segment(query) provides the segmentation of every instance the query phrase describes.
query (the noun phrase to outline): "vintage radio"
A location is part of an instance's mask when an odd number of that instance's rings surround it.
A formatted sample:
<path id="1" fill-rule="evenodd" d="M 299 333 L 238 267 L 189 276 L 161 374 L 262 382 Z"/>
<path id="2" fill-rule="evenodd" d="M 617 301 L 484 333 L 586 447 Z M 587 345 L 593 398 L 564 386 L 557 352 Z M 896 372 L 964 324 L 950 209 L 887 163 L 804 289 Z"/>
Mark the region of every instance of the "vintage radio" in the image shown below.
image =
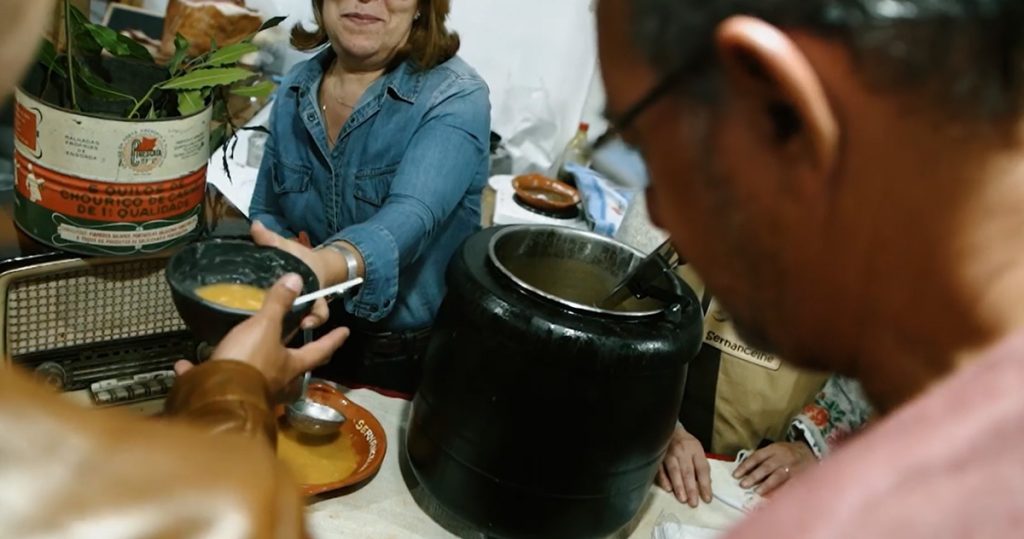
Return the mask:
<path id="1" fill-rule="evenodd" d="M 10 191 L 0 191 L 0 355 L 7 364 L 33 371 L 40 380 L 79 402 L 96 406 L 130 406 L 144 412 L 157 411 L 174 382 L 173 365 L 179 359 L 197 360 L 204 355 L 205 345 L 195 341 L 176 312 L 163 272 L 170 254 L 149 257 L 85 258 L 58 251 L 33 241 L 15 228 L 11 215 Z M 227 235 L 245 234 L 245 221 L 213 219 L 206 217 Z"/>

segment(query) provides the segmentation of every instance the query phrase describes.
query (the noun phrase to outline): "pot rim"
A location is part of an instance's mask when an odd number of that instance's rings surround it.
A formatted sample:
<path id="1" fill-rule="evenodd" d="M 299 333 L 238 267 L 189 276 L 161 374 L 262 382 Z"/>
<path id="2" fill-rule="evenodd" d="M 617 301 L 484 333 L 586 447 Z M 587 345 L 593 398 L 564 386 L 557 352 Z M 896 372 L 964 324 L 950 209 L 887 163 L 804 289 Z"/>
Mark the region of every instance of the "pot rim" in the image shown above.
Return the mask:
<path id="1" fill-rule="evenodd" d="M 643 311 L 614 311 L 574 302 L 534 287 L 521 279 L 512 272 L 499 260 L 496 250 L 497 244 L 508 235 L 519 232 L 539 231 L 548 232 L 552 231 L 581 237 L 623 249 L 637 257 L 636 262 L 642 260 L 645 255 L 633 247 L 591 231 L 585 231 L 571 228 L 546 225 L 510 225 L 497 232 L 490 240 L 488 248 L 488 256 L 491 262 L 502 274 L 524 290 L 543 299 L 555 302 L 574 310 L 592 314 L 631 319 L 646 318 L 664 313 L 670 307 L 667 305 L 659 309 Z"/>
<path id="2" fill-rule="evenodd" d="M 16 94 L 21 94 L 49 109 L 58 111 L 67 114 L 86 118 L 120 123 L 137 124 L 156 124 L 187 120 L 212 112 L 213 103 L 208 104 L 200 110 L 185 116 L 168 117 L 151 119 L 140 118 L 136 119 L 122 118 L 107 116 L 101 114 L 76 111 L 53 104 L 27 90 L 23 86 L 19 85 L 16 89 Z"/>

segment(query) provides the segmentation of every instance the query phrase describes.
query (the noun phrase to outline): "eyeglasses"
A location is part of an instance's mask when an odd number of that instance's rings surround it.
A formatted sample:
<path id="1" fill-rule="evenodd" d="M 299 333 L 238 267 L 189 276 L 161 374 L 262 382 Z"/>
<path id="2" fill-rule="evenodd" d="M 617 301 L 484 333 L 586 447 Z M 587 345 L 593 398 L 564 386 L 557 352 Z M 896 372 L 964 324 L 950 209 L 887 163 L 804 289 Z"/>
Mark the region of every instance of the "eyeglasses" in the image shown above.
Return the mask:
<path id="1" fill-rule="evenodd" d="M 647 297 L 655 289 L 652 285 L 665 268 L 669 271 L 686 262 L 676 252 L 668 238 L 633 268 L 601 305 L 619 305 L 631 295 L 638 297 Z M 684 63 L 672 70 L 648 92 L 617 119 L 609 119 L 610 128 L 591 145 L 590 150 L 591 154 L 614 141 L 621 141 L 621 134 L 632 126 L 640 116 L 669 93 L 681 81 L 692 66 Z"/>
<path id="2" fill-rule="evenodd" d="M 627 162 L 632 161 L 634 165 L 643 175 L 644 163 L 637 150 L 623 140 L 622 134 L 633 126 L 639 117 L 668 94 L 672 89 L 682 81 L 684 74 L 688 73 L 688 65 L 684 64 L 671 71 L 640 99 L 617 118 L 609 118 L 610 128 L 586 149 L 591 156 L 603 148 L 608 149 L 612 147 L 617 147 L 621 149 L 619 157 Z M 610 174 L 606 179 L 619 188 L 634 190 L 644 186 Z"/>
<path id="3" fill-rule="evenodd" d="M 591 153 L 595 152 L 614 140 L 621 139 L 621 135 L 632 126 L 641 115 L 663 98 L 678 84 L 682 81 L 684 74 L 688 72 L 690 66 L 685 63 L 671 71 L 640 99 L 617 118 L 609 118 L 610 128 L 593 143 L 590 148 Z"/>

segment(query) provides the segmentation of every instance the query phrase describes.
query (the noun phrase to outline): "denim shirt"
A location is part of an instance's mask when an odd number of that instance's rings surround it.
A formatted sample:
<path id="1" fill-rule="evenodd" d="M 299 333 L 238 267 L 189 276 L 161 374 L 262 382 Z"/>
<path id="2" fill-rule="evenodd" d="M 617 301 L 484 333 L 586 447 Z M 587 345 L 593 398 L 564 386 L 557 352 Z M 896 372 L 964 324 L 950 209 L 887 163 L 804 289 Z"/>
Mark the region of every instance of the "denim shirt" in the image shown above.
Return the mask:
<path id="1" fill-rule="evenodd" d="M 490 101 L 487 85 L 468 64 L 456 57 L 430 70 L 416 70 L 410 62 L 403 63 L 373 83 L 364 93 L 341 131 L 334 147 L 329 147 L 317 92 L 325 70 L 333 59 L 330 48 L 296 67 L 283 82 L 273 106 L 270 131 L 250 208 L 251 217 L 279 233 L 292 238 L 305 231 L 314 245 L 345 240 L 356 247 L 365 261 L 365 281 L 357 295 L 345 301 L 345 310 L 368 323 L 361 330 L 394 331 L 423 328 L 431 325 L 445 292 L 444 274 L 449 261 L 463 241 L 480 227 L 480 196 L 489 172 Z"/>

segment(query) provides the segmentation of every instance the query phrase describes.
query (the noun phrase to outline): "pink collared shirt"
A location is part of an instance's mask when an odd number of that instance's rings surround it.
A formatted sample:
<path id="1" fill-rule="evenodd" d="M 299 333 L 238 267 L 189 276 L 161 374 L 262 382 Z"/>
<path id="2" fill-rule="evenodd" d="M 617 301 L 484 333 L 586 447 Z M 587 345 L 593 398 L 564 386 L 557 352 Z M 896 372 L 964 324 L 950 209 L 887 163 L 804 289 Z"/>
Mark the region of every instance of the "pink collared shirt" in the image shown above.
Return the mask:
<path id="1" fill-rule="evenodd" d="M 911 539 L 1024 537 L 1024 333 L 1006 340 L 980 360 L 958 372 L 863 432 L 816 468 L 778 491 L 771 500 L 729 534 L 729 539 L 802 538 L 888 538 Z"/>

